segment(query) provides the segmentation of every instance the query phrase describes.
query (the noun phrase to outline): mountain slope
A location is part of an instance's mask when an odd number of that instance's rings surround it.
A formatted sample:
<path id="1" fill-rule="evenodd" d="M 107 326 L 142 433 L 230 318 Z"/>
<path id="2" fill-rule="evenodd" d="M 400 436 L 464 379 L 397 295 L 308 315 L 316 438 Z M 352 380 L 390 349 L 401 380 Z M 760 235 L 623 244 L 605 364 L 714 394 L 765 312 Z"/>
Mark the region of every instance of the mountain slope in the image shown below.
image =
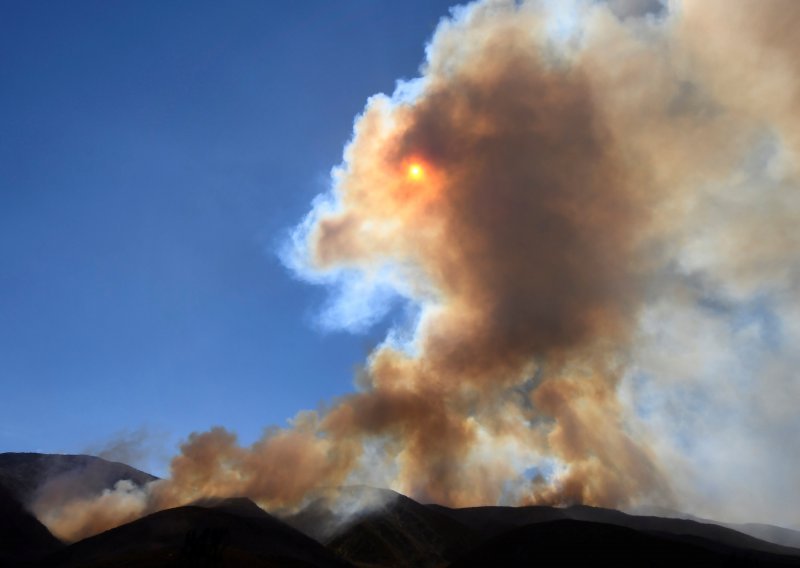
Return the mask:
<path id="1" fill-rule="evenodd" d="M 124 566 L 244 566 L 398 568 L 428 568 L 494 565 L 501 566 L 543 565 L 608 560 L 620 565 L 665 565 L 680 562 L 707 565 L 800 565 L 800 550 L 761 540 L 716 523 L 670 516 L 629 515 L 618 511 L 584 506 L 565 507 L 479 507 L 456 509 L 435 505 L 424 505 L 392 491 L 365 487 L 349 487 L 326 491 L 302 510 L 279 521 L 248 499 L 209 499 L 154 514 L 65 547 L 23 507 L 35 498 L 57 505 L 60 498 L 96 495 L 125 479 L 141 486 L 157 478 L 126 465 L 90 456 L 0 453 L 0 566 L 34 560 L 46 553 L 53 568 Z M 762 533 L 782 542 L 794 542 L 797 532 L 764 525 L 742 525 L 746 532 Z"/>
<path id="2" fill-rule="evenodd" d="M 648 516 L 690 520 L 705 524 L 713 524 L 725 527 L 750 536 L 760 540 L 787 547 L 800 549 L 800 531 L 780 526 L 761 523 L 744 523 L 724 522 L 695 516 L 668 508 L 649 506 L 641 506 L 628 513 L 638 516 Z"/>
<path id="3" fill-rule="evenodd" d="M 14 563 L 21 563 L 27 560 L 33 560 L 59 549 L 63 546 L 36 518 L 25 510 L 20 502 L 6 489 L 0 486 L 0 566 L 10 565 Z"/>
<path id="4" fill-rule="evenodd" d="M 562 520 L 583 521 L 627 528 L 653 535 L 668 535 L 689 540 L 698 538 L 728 547 L 791 556 L 800 556 L 800 550 L 767 542 L 720 525 L 711 523 L 704 523 L 685 519 L 629 515 L 618 511 L 586 506 L 577 506 L 558 508 L 537 506 L 527 507 L 481 507 L 453 509 L 436 505 L 429 505 L 433 509 L 443 513 L 471 528 L 486 538 L 493 537 L 509 530 L 527 525 Z"/>
<path id="5" fill-rule="evenodd" d="M 749 523 L 745 524 L 724 524 L 730 529 L 745 533 L 755 538 L 783 546 L 796 548 L 800 549 L 800 532 L 792 529 L 772 525 L 756 523 Z"/>
<path id="6" fill-rule="evenodd" d="M 38 492 L 48 489 L 61 495 L 68 494 L 72 497 L 88 496 L 101 493 L 104 489 L 111 489 L 120 480 L 130 480 L 140 487 L 158 478 L 124 464 L 86 455 L 71 455 L 28 453 L 1 453 L 0 458 L 0 483 L 20 502 L 28 504 Z"/>
<path id="7" fill-rule="evenodd" d="M 394 498 L 386 501 L 385 505 L 364 515 L 327 543 L 330 549 L 360 568 L 389 566 L 401 568 L 430 568 L 447 565 L 475 541 L 473 531 L 457 521 L 399 494 L 394 494 Z"/>
<path id="8" fill-rule="evenodd" d="M 318 543 L 268 514 L 246 498 L 215 501 L 161 511 L 71 545 L 50 558 L 50 567 L 113 567 L 134 566 L 142 568 L 175 566 L 278 567 L 297 567 L 342 568 L 349 566 Z"/>
<path id="9" fill-rule="evenodd" d="M 473 568 L 489 566 L 502 566 L 506 568 L 537 566 L 601 565 L 667 567 L 683 564 L 694 566 L 800 566 L 800 558 L 730 547 L 697 537 L 685 539 L 666 534 L 654 534 L 616 525 L 567 519 L 530 524 L 497 535 L 465 553 L 462 557 L 452 564 L 452 568 Z"/>

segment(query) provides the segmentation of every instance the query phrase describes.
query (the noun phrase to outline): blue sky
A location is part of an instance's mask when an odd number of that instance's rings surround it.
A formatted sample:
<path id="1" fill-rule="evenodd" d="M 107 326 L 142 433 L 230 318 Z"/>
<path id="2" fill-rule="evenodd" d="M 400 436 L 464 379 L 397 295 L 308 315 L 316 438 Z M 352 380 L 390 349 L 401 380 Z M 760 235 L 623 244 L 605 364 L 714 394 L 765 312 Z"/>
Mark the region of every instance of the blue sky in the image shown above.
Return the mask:
<path id="1" fill-rule="evenodd" d="M 252 442 L 268 424 L 282 424 L 296 412 L 352 390 L 353 370 L 382 335 L 381 326 L 361 335 L 322 331 L 313 323 L 327 292 L 294 279 L 275 254 L 288 229 L 302 218 L 314 196 L 328 188 L 328 170 L 339 162 L 354 119 L 371 93 L 392 91 L 396 80 L 415 76 L 429 36 L 451 2 L 426 0 L 394 2 L 373 0 L 220 3 L 195 1 L 4 2 L 0 6 L 0 410 L 0 451 L 82 452 L 120 433 L 145 428 L 168 450 L 192 431 L 220 424 Z"/>

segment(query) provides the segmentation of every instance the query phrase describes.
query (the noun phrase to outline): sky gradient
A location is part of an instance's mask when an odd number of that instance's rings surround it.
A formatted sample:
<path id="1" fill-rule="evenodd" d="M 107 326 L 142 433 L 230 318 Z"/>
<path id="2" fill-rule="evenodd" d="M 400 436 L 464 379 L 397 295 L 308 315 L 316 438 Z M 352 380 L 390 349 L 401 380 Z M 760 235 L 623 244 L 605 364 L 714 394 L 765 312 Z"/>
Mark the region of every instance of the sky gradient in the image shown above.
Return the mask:
<path id="1" fill-rule="evenodd" d="M 287 231 L 303 217 L 313 197 L 327 188 L 330 168 L 339 163 L 355 117 L 373 92 L 392 91 L 397 78 L 416 76 L 426 42 L 450 2 L 239 2 L 234 10 L 214 2 L 4 2 L 0 8 L 0 272 L 0 451 L 80 452 L 102 448 L 113 436 L 145 430 L 156 453 L 166 457 L 189 432 L 223 423 L 247 441 L 257 438 L 268 424 L 282 424 L 298 411 L 352 390 L 353 371 L 383 334 L 380 328 L 362 336 L 323 330 L 314 322 L 325 292 L 296 280 L 276 256 Z"/>

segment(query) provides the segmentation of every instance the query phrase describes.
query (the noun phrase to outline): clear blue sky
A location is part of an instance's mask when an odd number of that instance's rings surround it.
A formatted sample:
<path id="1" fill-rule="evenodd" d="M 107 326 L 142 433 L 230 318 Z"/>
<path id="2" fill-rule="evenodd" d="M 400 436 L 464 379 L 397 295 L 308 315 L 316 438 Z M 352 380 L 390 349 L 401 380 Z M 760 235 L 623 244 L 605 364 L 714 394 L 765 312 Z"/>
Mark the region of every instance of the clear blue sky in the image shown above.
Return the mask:
<path id="1" fill-rule="evenodd" d="M 355 116 L 373 92 L 392 92 L 396 79 L 416 76 L 426 41 L 452 1 L 315 0 L 214 2 L 190 1 L 3 1 L 0 9 L 0 451 L 80 452 L 104 442 L 116 433 L 144 427 L 171 447 L 191 431 L 224 424 L 250 443 L 270 424 L 282 424 L 297 411 L 352 390 L 353 369 L 381 336 L 381 328 L 360 336 L 321 332 L 312 322 L 326 292 L 294 279 L 275 254 L 284 233 L 307 212 L 310 200 L 327 187 L 329 169 L 339 162 Z"/>

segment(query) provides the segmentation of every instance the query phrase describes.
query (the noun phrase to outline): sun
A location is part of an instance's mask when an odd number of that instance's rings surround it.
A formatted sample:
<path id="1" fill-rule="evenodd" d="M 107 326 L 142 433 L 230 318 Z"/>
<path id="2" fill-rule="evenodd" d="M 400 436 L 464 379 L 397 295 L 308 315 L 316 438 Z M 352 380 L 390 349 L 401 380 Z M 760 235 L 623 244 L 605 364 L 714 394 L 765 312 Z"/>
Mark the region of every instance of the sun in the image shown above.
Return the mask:
<path id="1" fill-rule="evenodd" d="M 424 178 L 425 172 L 423 166 L 419 163 L 413 162 L 407 166 L 407 176 L 410 181 L 419 182 Z"/>

